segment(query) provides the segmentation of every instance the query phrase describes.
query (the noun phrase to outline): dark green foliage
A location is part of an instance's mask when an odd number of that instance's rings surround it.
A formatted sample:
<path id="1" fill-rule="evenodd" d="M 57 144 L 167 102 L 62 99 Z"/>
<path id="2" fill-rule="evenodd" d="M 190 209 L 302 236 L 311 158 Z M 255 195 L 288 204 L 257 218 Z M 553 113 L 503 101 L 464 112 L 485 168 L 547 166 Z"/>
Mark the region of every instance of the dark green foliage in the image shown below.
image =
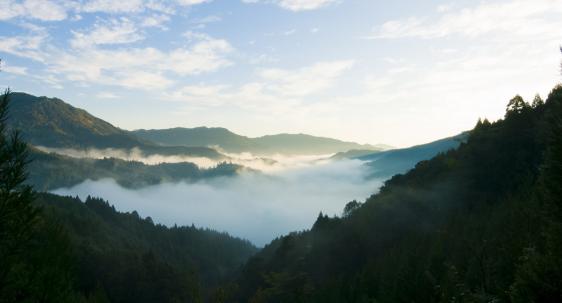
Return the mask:
<path id="1" fill-rule="evenodd" d="M 429 160 L 418 163 L 414 169 L 403 175 L 398 175 L 387 181 L 378 194 L 372 196 L 359 207 L 354 203 L 348 204 L 342 218 L 331 218 L 321 214 L 310 231 L 291 235 L 275 240 L 249 261 L 236 280 L 237 290 L 230 296 L 230 302 L 287 302 L 300 300 L 306 302 L 560 302 L 562 298 L 562 112 L 562 87 L 556 87 L 544 103 L 537 101 L 531 106 L 518 97 L 510 101 L 505 119 L 494 123 L 479 121 L 467 140 L 456 149 L 445 152 Z"/>
<path id="2" fill-rule="evenodd" d="M 233 176 L 240 170 L 241 166 L 224 162 L 219 164 L 215 167 L 207 169 L 201 169 L 195 164 L 186 162 L 178 163 L 164 163 L 156 165 L 147 165 L 141 162 L 129 161 L 113 158 L 97 159 L 81 158 L 75 158 L 54 154 L 49 154 L 33 149 L 30 156 L 33 161 L 30 165 L 29 183 L 37 190 L 51 190 L 63 187 L 70 187 L 78 184 L 86 180 L 96 180 L 110 178 L 122 186 L 129 188 L 136 188 L 168 182 L 192 182 L 207 178 Z"/>
<path id="3" fill-rule="evenodd" d="M 35 196 L 31 188 L 23 183 L 26 179 L 27 151 L 27 146 L 21 139 L 19 133 L 7 134 L 6 123 L 8 111 L 10 92 L 6 91 L 0 98 L 0 302 L 70 302 L 73 296 L 67 256 L 67 239 L 56 223 L 43 221 L 37 208 L 32 205 Z"/>
<path id="4" fill-rule="evenodd" d="M 547 143 L 546 158 L 541 173 L 541 177 L 539 181 L 539 192 L 538 196 L 544 211 L 542 218 L 546 226 L 542 231 L 542 241 L 528 246 L 521 258 L 521 262 L 516 275 L 516 280 L 511 291 L 514 302 L 562 302 L 562 87 L 558 86 L 549 97 L 548 107 L 545 114 L 545 135 Z"/>
<path id="5" fill-rule="evenodd" d="M 102 295 L 112 302 L 199 302 L 206 294 L 207 290 L 226 278 L 243 264 L 257 249 L 247 241 L 231 237 L 227 234 L 193 227 L 167 227 L 154 224 L 150 218 L 140 218 L 137 213 L 119 213 L 104 200 L 89 197 L 84 203 L 76 198 L 64 197 L 48 194 L 39 194 L 37 204 L 43 207 L 46 219 L 59 221 L 68 234 L 72 245 L 76 285 L 76 290 L 88 297 Z"/>

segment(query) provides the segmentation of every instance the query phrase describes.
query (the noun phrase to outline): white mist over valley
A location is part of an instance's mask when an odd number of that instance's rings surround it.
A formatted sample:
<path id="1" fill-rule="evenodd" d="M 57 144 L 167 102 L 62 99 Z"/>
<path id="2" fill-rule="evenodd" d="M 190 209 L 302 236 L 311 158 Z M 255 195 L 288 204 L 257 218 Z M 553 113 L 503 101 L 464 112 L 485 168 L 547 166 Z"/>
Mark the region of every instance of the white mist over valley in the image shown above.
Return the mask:
<path id="1" fill-rule="evenodd" d="M 250 152 L 238 153 L 228 153 L 215 146 L 214 148 L 220 151 L 225 157 L 224 159 L 215 159 L 185 155 L 175 155 L 147 154 L 139 148 L 124 149 L 112 148 L 99 149 L 97 148 L 79 149 L 71 148 L 58 148 L 39 146 L 35 147 L 41 151 L 81 159 L 95 159 L 114 158 L 123 160 L 140 162 L 147 165 L 156 165 L 166 163 L 178 163 L 189 162 L 194 164 L 201 168 L 206 169 L 214 167 L 223 162 L 241 165 L 247 168 L 263 171 L 270 172 L 309 166 L 328 161 L 333 154 L 319 155 L 297 155 L 291 156 L 280 154 L 269 155 L 266 157 L 254 155 Z"/>
<path id="2" fill-rule="evenodd" d="M 89 195 L 97 196 L 107 200 L 120 211 L 136 211 L 143 217 L 149 216 L 157 223 L 168 225 L 194 225 L 228 232 L 235 236 L 248 239 L 261 247 L 276 237 L 295 231 L 309 229 L 320 212 L 330 215 L 340 215 L 346 203 L 352 200 L 363 200 L 379 189 L 382 180 L 367 179 L 368 172 L 360 160 L 327 160 L 325 156 L 301 156 L 293 157 L 283 156 L 278 158 L 271 166 L 259 172 L 246 171 L 232 177 L 222 177 L 191 183 L 167 183 L 136 189 L 124 188 L 111 179 L 106 179 L 94 181 L 88 180 L 74 187 L 57 189 L 52 192 L 62 195 L 78 196 L 84 199 Z M 72 151 L 76 156 L 93 156 L 95 152 L 80 153 Z M 143 162 L 149 162 L 156 158 L 143 158 L 139 156 L 134 159 Z M 166 160 L 166 156 L 158 156 L 157 164 Z M 118 156 L 120 152 L 114 152 L 103 156 Z M 99 156 L 103 159 L 101 151 L 97 151 Z M 66 149 L 65 154 L 72 154 Z"/>

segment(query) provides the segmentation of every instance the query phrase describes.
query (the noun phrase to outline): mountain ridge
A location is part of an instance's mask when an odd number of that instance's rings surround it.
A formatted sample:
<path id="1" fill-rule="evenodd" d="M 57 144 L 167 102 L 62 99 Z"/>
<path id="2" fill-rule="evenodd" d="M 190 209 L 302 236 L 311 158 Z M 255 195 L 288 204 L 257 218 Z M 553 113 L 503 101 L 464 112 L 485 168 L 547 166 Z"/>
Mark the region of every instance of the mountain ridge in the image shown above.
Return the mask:
<path id="1" fill-rule="evenodd" d="M 194 128 L 178 127 L 164 129 L 141 129 L 130 131 L 134 134 L 141 138 L 155 142 L 164 145 L 203 146 L 216 147 L 228 153 L 234 153 L 249 152 L 261 155 L 268 155 L 277 153 L 286 154 L 327 154 L 345 151 L 353 149 L 368 149 L 377 151 L 390 148 L 389 146 L 381 144 L 377 145 L 363 144 L 301 133 L 284 133 L 260 136 L 258 137 L 250 137 L 237 134 L 223 127 L 210 127 L 203 126 Z"/>

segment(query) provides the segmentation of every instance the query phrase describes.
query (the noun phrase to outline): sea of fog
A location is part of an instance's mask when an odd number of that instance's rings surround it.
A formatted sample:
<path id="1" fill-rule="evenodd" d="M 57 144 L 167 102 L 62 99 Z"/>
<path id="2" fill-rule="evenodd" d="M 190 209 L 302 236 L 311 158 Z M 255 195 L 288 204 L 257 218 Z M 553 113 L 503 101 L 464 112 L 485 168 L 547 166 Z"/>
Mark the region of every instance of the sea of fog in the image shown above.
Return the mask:
<path id="1" fill-rule="evenodd" d="M 168 225 L 194 225 L 227 232 L 234 236 L 248 239 L 258 246 L 262 246 L 279 236 L 292 232 L 310 228 L 320 212 L 330 215 L 340 215 L 345 204 L 352 200 L 363 200 L 379 189 L 382 180 L 369 180 L 365 178 L 368 173 L 360 160 L 319 160 L 313 157 L 284 162 L 283 168 L 261 172 L 244 172 L 237 176 L 212 179 L 195 183 L 168 183 L 137 189 L 128 189 L 120 186 L 113 180 L 109 179 L 94 181 L 87 181 L 71 188 L 58 189 L 52 192 L 62 195 L 78 196 L 83 199 L 89 195 L 100 197 L 109 201 L 117 210 L 129 212 L 135 210 L 143 217 L 149 216 L 157 223 Z"/>

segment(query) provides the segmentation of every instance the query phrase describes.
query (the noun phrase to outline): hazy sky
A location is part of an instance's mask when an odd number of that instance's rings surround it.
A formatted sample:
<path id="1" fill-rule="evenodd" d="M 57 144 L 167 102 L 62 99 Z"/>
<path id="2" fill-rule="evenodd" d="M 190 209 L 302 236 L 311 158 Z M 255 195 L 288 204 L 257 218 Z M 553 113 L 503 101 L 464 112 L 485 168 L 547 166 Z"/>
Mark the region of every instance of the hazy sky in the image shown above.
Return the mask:
<path id="1" fill-rule="evenodd" d="M 562 0 L 446 1 L 316 0 L 119 0 L 32 0 L 22 1 L 0 0 L 0 55 L 4 60 L 0 86 L 39 95 L 56 96 L 125 129 L 208 126 L 222 126 L 244 135 L 253 136 L 280 132 L 307 133 L 369 143 L 385 143 L 397 146 L 412 145 L 455 134 L 472 127 L 479 117 L 498 118 L 502 116 L 507 101 L 518 93 L 529 99 L 537 92 L 544 96 L 560 80 L 558 47 L 562 42 Z"/>

